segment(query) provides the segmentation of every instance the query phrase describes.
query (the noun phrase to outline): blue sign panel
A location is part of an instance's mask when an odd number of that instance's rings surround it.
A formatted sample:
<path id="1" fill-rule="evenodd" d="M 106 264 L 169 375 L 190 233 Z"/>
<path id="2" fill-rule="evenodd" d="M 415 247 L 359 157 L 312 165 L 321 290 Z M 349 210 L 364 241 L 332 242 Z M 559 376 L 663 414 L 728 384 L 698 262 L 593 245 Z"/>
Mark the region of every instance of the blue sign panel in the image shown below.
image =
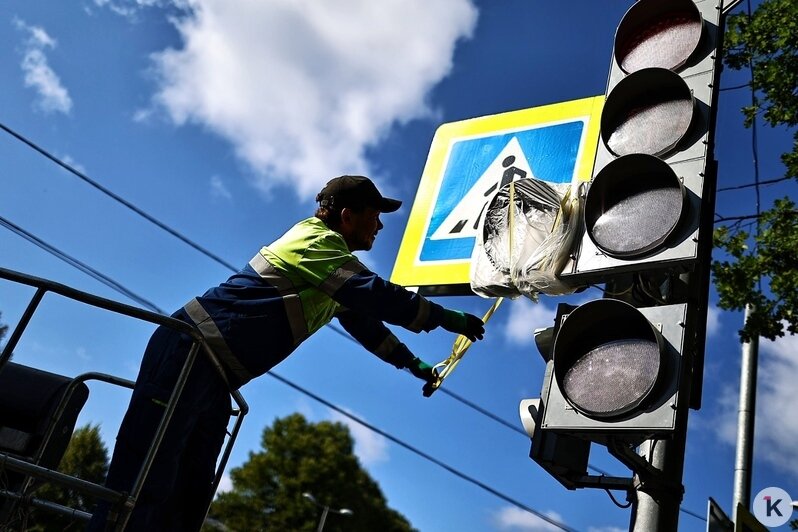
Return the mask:
<path id="1" fill-rule="evenodd" d="M 574 178 L 586 121 L 581 119 L 563 123 L 494 135 L 454 141 L 450 148 L 445 168 L 419 256 L 420 261 L 444 261 L 469 259 L 475 244 L 476 231 L 482 215 L 493 193 L 509 181 L 531 177 L 555 183 L 570 183 Z"/>

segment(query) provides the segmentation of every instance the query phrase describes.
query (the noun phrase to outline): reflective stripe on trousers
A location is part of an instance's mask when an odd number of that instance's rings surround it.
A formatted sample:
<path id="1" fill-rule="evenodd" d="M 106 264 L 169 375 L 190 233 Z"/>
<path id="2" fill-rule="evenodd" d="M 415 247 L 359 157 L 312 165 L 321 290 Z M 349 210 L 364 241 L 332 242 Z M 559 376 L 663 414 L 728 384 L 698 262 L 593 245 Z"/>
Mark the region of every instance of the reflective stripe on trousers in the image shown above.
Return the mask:
<path id="1" fill-rule="evenodd" d="M 184 306 L 185 311 L 198 328 L 205 339 L 209 346 L 219 359 L 225 369 L 231 373 L 239 383 L 245 383 L 255 378 L 240 362 L 233 354 L 219 329 L 216 324 L 207 312 L 201 305 L 198 300 L 195 298 Z"/>

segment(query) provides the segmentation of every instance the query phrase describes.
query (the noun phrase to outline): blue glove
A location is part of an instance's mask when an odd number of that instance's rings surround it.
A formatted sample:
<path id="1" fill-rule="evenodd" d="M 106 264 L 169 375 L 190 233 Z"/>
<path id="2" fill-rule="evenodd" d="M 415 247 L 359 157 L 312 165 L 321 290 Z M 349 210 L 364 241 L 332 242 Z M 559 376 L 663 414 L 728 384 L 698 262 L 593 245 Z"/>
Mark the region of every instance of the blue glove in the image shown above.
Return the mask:
<path id="1" fill-rule="evenodd" d="M 441 326 L 446 330 L 453 333 L 460 334 L 464 336 L 473 342 L 482 339 L 484 335 L 484 322 L 479 318 L 471 314 L 449 309 L 444 309 L 443 317 Z"/>

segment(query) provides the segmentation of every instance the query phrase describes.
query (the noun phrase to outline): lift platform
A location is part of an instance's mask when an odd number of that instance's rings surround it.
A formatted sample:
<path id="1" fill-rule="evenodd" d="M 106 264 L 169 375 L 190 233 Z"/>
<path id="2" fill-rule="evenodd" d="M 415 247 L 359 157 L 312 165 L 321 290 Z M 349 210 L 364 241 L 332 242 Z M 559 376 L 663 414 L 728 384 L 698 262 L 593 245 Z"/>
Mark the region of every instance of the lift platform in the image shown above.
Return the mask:
<path id="1" fill-rule="evenodd" d="M 35 292 L 0 355 L 0 480 L 0 529 L 6 530 L 9 523 L 21 512 L 34 508 L 67 516 L 76 521 L 88 522 L 92 514 L 80 509 L 72 508 L 36 496 L 35 488 L 43 483 L 50 483 L 98 500 L 108 501 L 112 504 L 110 530 L 123 531 L 130 516 L 173 414 L 196 356 L 207 356 L 218 369 L 222 371 L 218 358 L 195 327 L 182 321 L 87 293 L 56 282 L 0 268 L 0 279 L 36 288 Z M 135 382 L 112 375 L 92 372 L 69 377 L 10 362 L 11 355 L 44 297 L 48 293 L 134 319 L 173 329 L 192 337 L 193 343 L 131 493 L 118 492 L 88 481 L 59 472 L 57 468 L 65 452 L 79 415 L 89 396 L 88 381 L 98 381 L 132 390 Z M 244 418 L 250 408 L 237 390 L 230 390 L 235 405 L 230 412 L 235 421 L 217 465 L 213 486 L 215 494 Z"/>

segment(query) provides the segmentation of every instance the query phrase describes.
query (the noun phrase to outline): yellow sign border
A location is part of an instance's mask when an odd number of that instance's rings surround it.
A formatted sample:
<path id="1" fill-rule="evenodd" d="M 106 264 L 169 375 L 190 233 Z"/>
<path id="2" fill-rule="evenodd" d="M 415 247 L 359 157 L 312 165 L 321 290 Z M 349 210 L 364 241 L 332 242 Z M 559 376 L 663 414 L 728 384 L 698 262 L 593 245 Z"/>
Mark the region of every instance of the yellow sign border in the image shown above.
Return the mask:
<path id="1" fill-rule="evenodd" d="M 419 264 L 415 258 L 419 256 L 439 183 L 443 176 L 450 147 L 458 140 L 536 126 L 541 127 L 546 125 L 584 119 L 587 124 L 577 162 L 576 176 L 578 180 L 589 182 L 598 143 L 600 117 L 605 95 L 601 95 L 526 109 L 443 124 L 436 130 L 391 276 L 391 282 L 405 286 L 420 287 L 429 286 L 468 285 L 470 276 L 470 260 L 433 264 Z"/>

